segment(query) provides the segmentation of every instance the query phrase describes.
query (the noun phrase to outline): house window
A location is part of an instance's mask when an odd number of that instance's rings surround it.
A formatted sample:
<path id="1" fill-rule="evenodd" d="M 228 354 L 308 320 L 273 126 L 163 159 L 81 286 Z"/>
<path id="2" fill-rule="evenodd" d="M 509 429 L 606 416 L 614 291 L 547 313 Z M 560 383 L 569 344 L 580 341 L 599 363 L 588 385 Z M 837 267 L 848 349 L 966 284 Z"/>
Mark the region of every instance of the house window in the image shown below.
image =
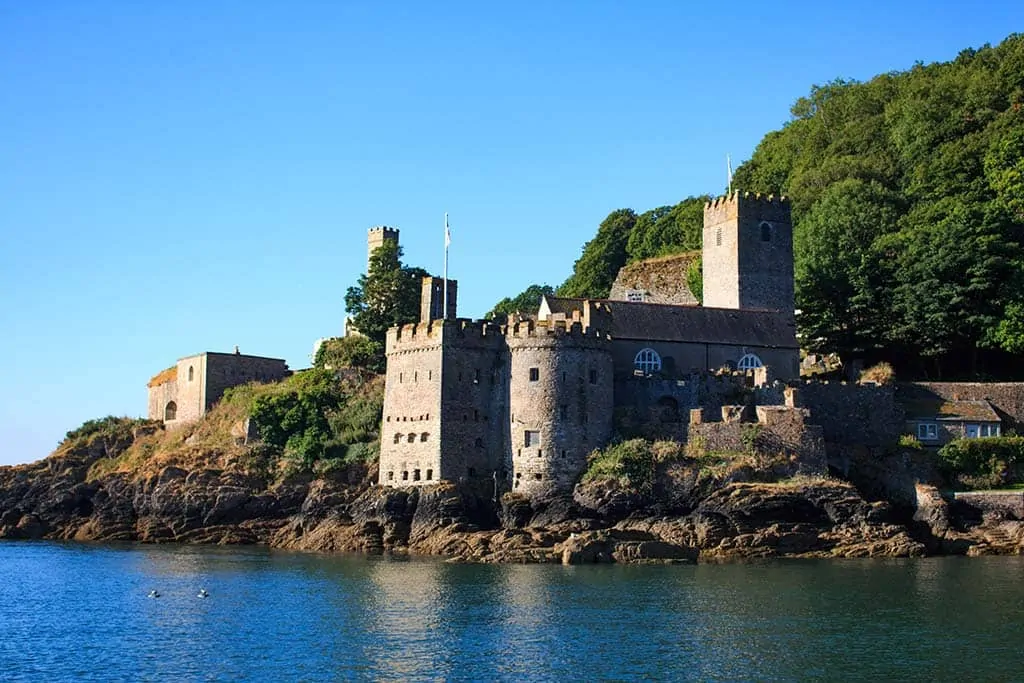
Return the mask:
<path id="1" fill-rule="evenodd" d="M 737 369 L 745 371 L 746 370 L 751 370 L 757 368 L 763 367 L 763 364 L 761 360 L 757 355 L 748 353 L 741 357 L 737 365 Z"/>
<path id="2" fill-rule="evenodd" d="M 188 372 L 188 382 L 192 382 L 194 378 L 194 367 L 190 366 Z"/>
<path id="3" fill-rule="evenodd" d="M 415 433 L 410 433 L 407 438 L 408 443 L 414 443 L 416 438 L 416 437 Z"/>
<path id="4" fill-rule="evenodd" d="M 394 473 L 393 471 L 389 471 L 387 474 L 387 479 L 390 481 L 394 479 Z"/>
<path id="5" fill-rule="evenodd" d="M 396 433 L 394 437 L 394 443 L 396 444 L 400 443 L 400 442 L 402 438 L 402 434 L 400 433 Z"/>
<path id="6" fill-rule="evenodd" d="M 590 384 L 597 384 L 598 375 L 597 371 L 593 369 L 589 371 L 589 380 Z"/>
<path id="7" fill-rule="evenodd" d="M 164 420 L 167 421 L 176 420 L 176 403 L 173 401 L 171 401 L 166 404 L 165 411 Z"/>
<path id="8" fill-rule="evenodd" d="M 632 302 L 644 302 L 644 292 L 637 290 L 629 290 L 627 293 L 627 301 Z"/>
<path id="9" fill-rule="evenodd" d="M 772 227 L 770 223 L 766 222 L 760 223 L 761 239 L 762 242 L 767 242 L 771 241 L 771 233 Z"/>
<path id="10" fill-rule="evenodd" d="M 431 482 L 432 478 L 432 469 L 427 469 L 426 472 L 426 480 Z"/>
<path id="11" fill-rule="evenodd" d="M 529 368 L 529 381 L 534 382 L 539 381 L 539 368 Z"/>
<path id="12" fill-rule="evenodd" d="M 980 436 L 985 437 L 995 437 L 1000 435 L 1000 426 L 997 424 L 982 424 L 980 427 Z"/>
<path id="13" fill-rule="evenodd" d="M 541 435 L 539 431 L 526 430 L 524 436 L 524 447 L 541 446 Z"/>
<path id="14" fill-rule="evenodd" d="M 425 443 L 428 439 L 428 432 L 424 432 L 420 434 L 420 441 Z"/>
<path id="15" fill-rule="evenodd" d="M 934 441 L 938 439 L 937 424 L 933 423 L 919 423 L 917 429 L 917 436 L 920 441 Z"/>
<path id="16" fill-rule="evenodd" d="M 407 476 L 409 475 L 408 471 L 403 471 L 402 474 L 402 480 L 404 481 L 408 480 L 409 477 Z"/>
<path id="17" fill-rule="evenodd" d="M 657 352 L 650 348 L 643 348 L 635 357 L 634 364 L 637 369 L 647 374 L 659 371 L 662 366 L 661 359 Z"/>
<path id="18" fill-rule="evenodd" d="M 413 474 L 413 481 L 420 481 L 421 477 L 421 473 L 419 469 L 414 469 Z"/>

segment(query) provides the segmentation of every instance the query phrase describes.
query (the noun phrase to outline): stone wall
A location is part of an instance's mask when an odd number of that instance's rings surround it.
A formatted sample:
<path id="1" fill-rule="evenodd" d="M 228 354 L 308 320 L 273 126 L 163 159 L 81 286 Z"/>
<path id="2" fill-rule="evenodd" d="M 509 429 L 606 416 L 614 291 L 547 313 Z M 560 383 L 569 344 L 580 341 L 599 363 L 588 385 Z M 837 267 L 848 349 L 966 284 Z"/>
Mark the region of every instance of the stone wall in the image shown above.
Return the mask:
<path id="1" fill-rule="evenodd" d="M 810 415 L 808 410 L 781 406 L 757 406 L 752 412 L 749 406 L 723 406 L 717 416 L 705 410 L 694 410 L 691 415 L 692 421 L 689 428 L 689 442 L 705 452 L 744 453 L 774 457 L 781 456 L 788 460 L 785 474 L 824 474 L 827 469 L 822 426 L 809 424 Z"/>
<path id="2" fill-rule="evenodd" d="M 793 313 L 794 302 L 792 227 L 789 202 L 785 198 L 736 192 L 729 196 L 717 198 L 705 205 L 703 235 L 703 300 L 706 307 L 772 310 Z"/>
<path id="3" fill-rule="evenodd" d="M 398 486 L 420 483 L 434 483 L 441 478 L 441 449 L 442 325 L 438 324 L 409 325 L 389 331 L 386 340 L 387 369 L 382 421 L 379 475 L 380 483 Z"/>
<path id="4" fill-rule="evenodd" d="M 292 374 L 284 360 L 236 353 L 223 353 L 209 352 L 203 355 L 205 366 L 205 382 L 203 402 L 204 413 L 213 407 L 223 396 L 226 389 L 251 382 L 265 383 L 279 381 Z"/>
<path id="5" fill-rule="evenodd" d="M 984 514 L 987 513 L 1010 517 L 1014 519 L 1024 519 L 1024 491 L 974 491 L 972 492 L 958 492 L 954 494 L 955 500 L 978 510 Z"/>
<path id="6" fill-rule="evenodd" d="M 441 408 L 441 478 L 452 481 L 467 479 L 491 479 L 496 471 L 504 481 L 505 432 L 508 417 L 508 360 L 504 337 L 500 327 L 493 324 L 459 320 L 445 322 L 444 333 Z"/>
<path id="7" fill-rule="evenodd" d="M 190 423 L 200 419 L 206 413 L 206 373 L 207 359 L 206 354 L 200 354 L 178 359 L 177 366 L 176 392 L 177 414 L 176 420 L 164 422 L 171 428 Z"/>
<path id="8" fill-rule="evenodd" d="M 699 252 L 688 253 L 649 259 L 629 264 L 620 269 L 610 290 L 609 299 L 623 301 L 633 301 L 638 300 L 650 303 L 681 305 L 696 305 L 700 303 L 690 290 L 687 281 L 687 273 L 690 266 L 699 256 Z"/>
<path id="9" fill-rule="evenodd" d="M 510 401 L 509 442 L 513 490 L 529 495 L 553 489 L 570 489 L 586 466 L 586 458 L 592 450 L 607 443 L 612 433 L 613 382 L 612 363 L 606 338 L 583 334 L 580 325 L 519 323 L 506 332 L 510 355 Z"/>
<path id="10" fill-rule="evenodd" d="M 855 445 L 869 447 L 894 445 L 904 430 L 904 413 L 897 402 L 893 386 L 864 385 L 830 382 L 808 382 L 790 390 L 794 406 L 808 408 L 812 422 L 823 427 L 824 438 L 827 443 Z"/>
<path id="11" fill-rule="evenodd" d="M 799 351 L 795 348 L 791 349 L 755 346 L 688 342 L 636 340 L 617 338 L 612 340 L 612 351 L 617 372 L 620 377 L 633 375 L 635 357 L 642 349 L 653 348 L 662 359 L 662 376 L 670 378 L 680 378 L 691 375 L 694 371 L 712 370 L 730 365 L 734 367 L 743 356 L 749 353 L 757 355 L 765 366 L 771 367 L 779 377 L 796 377 L 799 373 Z"/>

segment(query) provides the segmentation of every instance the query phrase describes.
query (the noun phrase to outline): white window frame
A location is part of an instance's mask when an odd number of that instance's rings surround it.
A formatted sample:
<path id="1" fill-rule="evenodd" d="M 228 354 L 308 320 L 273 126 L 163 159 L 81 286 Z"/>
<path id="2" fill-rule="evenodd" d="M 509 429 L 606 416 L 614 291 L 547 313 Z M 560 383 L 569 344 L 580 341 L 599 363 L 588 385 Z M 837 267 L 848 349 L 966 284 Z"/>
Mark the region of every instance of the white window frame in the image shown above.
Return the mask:
<path id="1" fill-rule="evenodd" d="M 938 441 L 938 427 L 937 423 L 926 423 L 922 422 L 917 424 L 917 437 L 919 441 Z"/>
<path id="2" fill-rule="evenodd" d="M 764 367 L 764 365 L 760 358 L 756 354 L 748 353 L 743 355 L 737 363 L 737 369 L 742 370 L 750 370 L 762 367 Z"/>
<path id="3" fill-rule="evenodd" d="M 634 367 L 642 371 L 646 374 L 650 374 L 661 370 L 662 366 L 662 361 L 660 356 L 653 348 L 647 347 L 637 353 L 634 359 Z"/>

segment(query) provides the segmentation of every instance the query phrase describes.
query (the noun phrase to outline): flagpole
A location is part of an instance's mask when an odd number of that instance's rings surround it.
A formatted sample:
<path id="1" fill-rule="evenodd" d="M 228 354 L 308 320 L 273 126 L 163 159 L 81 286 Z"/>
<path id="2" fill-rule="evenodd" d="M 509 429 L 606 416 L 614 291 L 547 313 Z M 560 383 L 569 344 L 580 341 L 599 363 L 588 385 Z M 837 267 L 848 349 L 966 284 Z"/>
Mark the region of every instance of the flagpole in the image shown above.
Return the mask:
<path id="1" fill-rule="evenodd" d="M 727 152 L 727 173 L 728 191 L 728 195 L 731 196 L 732 192 L 732 176 L 731 161 L 730 156 Z"/>
<path id="2" fill-rule="evenodd" d="M 448 213 L 445 211 L 444 224 L 444 236 L 445 242 L 443 268 L 443 301 L 442 320 L 447 320 L 447 302 L 448 296 L 447 281 L 448 259 L 449 236 L 448 217 Z"/>

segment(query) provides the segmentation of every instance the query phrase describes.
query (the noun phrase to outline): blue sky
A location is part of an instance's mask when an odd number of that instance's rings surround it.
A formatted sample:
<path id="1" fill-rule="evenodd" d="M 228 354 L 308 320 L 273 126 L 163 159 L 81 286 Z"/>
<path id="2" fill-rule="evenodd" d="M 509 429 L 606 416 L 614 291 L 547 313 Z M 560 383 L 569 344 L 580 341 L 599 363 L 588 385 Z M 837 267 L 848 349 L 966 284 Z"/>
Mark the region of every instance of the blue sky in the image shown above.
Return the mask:
<path id="1" fill-rule="evenodd" d="M 0 464 L 32 461 L 47 455 L 67 430 L 94 416 L 145 413 L 147 379 L 179 357 L 211 349 L 284 357 L 293 368 L 307 367 L 314 340 L 341 332 L 344 293 L 365 267 L 365 229 L 378 223 L 399 227 L 407 263 L 441 271 L 444 211 L 451 213 L 450 275 L 460 280 L 460 316 L 480 317 L 498 300 L 535 283 L 560 284 L 603 217 L 620 206 L 643 210 L 725 188 L 725 153 L 737 163 L 748 157 L 763 134 L 788 121 L 790 105 L 813 85 L 839 77 L 862 79 L 922 62 L 943 61 L 1024 28 L 1024 4 L 990 1 L 982 12 L 963 2 L 730 4 L 673 2 L 451 3 L 218 2 L 148 3 L 0 2 L 0 356 L 7 361 L 0 392 Z"/>

